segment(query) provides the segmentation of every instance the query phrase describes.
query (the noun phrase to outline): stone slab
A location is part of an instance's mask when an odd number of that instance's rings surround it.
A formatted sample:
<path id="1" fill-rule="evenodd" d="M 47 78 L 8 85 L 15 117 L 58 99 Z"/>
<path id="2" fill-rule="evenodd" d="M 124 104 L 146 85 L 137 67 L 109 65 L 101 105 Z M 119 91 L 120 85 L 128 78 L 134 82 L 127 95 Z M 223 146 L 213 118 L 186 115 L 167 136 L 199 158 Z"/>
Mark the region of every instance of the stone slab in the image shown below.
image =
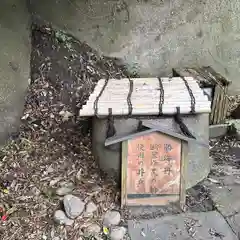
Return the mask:
<path id="1" fill-rule="evenodd" d="M 238 237 L 240 240 L 240 213 L 237 214 L 228 218 L 227 219 L 228 223 L 231 227 L 234 232 Z"/>
<path id="2" fill-rule="evenodd" d="M 225 186 L 221 186 L 213 185 L 210 187 L 211 197 L 216 207 L 221 214 L 226 217 L 231 216 L 235 214 L 240 211 L 240 200 L 239 202 L 240 196 L 240 187 L 239 185 Z"/>
<path id="3" fill-rule="evenodd" d="M 238 167 L 229 165 L 221 165 L 215 164 L 213 167 L 213 174 L 210 174 L 208 179 L 203 184 L 208 187 L 210 191 L 210 195 L 213 202 L 215 206 L 221 214 L 225 217 L 232 216 L 240 211 L 240 170 Z M 232 156 L 235 152 L 235 157 L 233 157 L 229 163 L 236 164 L 240 153 L 238 148 L 230 148 L 229 152 Z M 218 172 L 222 174 L 214 174 Z"/>
<path id="4" fill-rule="evenodd" d="M 221 137 L 227 134 L 228 129 L 229 125 L 230 124 L 219 124 L 217 125 L 211 125 L 209 128 L 209 137 L 210 139 L 215 138 Z"/>
<path id="5" fill-rule="evenodd" d="M 168 216 L 161 218 L 149 220 L 142 220 L 138 221 L 134 220 L 128 222 L 128 227 L 130 236 L 132 240 L 166 240 L 164 239 L 172 240 L 184 240 L 188 239 L 203 240 L 217 239 L 228 240 L 238 240 L 237 236 L 233 232 L 230 227 L 221 214 L 215 211 L 210 212 L 194 213 L 189 213 L 172 216 Z"/>
<path id="6" fill-rule="evenodd" d="M 0 51 L 0 134 L 0 145 L 1 147 L 13 132 L 17 131 L 24 106 L 26 92 L 28 85 L 30 74 L 30 55 L 31 51 L 30 32 L 30 17 L 27 10 L 26 1 L 17 0 L 11 1 L 5 0 L 1 1 L 0 16 L 0 29 L 1 35 L 0 42 L 1 46 Z"/>

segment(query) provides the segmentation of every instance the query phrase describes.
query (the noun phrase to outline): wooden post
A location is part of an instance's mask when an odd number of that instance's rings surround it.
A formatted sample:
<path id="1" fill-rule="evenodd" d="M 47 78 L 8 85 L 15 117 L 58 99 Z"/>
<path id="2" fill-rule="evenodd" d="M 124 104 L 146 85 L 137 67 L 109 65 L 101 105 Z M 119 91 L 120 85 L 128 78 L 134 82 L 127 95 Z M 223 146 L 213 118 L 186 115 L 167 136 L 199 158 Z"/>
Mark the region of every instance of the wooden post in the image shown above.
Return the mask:
<path id="1" fill-rule="evenodd" d="M 185 211 L 186 193 L 186 180 L 188 161 L 188 143 L 184 141 L 181 141 L 181 163 L 180 186 L 180 198 L 179 200 L 180 204 L 180 208 L 184 211 Z"/>
<path id="2" fill-rule="evenodd" d="M 125 206 L 126 205 L 126 201 L 127 195 L 126 197 L 127 180 L 127 170 L 128 152 L 128 141 L 123 141 L 122 144 L 122 156 L 121 161 L 122 159 L 122 163 L 121 165 L 122 167 L 121 172 L 122 170 L 121 176 L 122 174 L 121 181 L 121 207 Z"/>
<path id="3" fill-rule="evenodd" d="M 219 99 L 220 91 L 220 89 L 218 85 L 216 87 L 215 85 L 215 90 L 213 102 L 211 116 L 210 114 L 211 118 L 211 123 L 213 124 L 217 123 L 217 108 L 218 110 L 217 105 Z"/>

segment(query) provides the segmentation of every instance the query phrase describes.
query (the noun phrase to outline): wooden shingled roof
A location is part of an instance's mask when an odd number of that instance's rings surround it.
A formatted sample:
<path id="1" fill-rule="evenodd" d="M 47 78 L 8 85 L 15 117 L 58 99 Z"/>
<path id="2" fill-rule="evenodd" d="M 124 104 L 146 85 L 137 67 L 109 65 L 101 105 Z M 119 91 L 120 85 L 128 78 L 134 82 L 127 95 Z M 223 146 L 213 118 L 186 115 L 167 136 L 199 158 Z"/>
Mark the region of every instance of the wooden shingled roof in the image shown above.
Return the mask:
<path id="1" fill-rule="evenodd" d="M 180 107 L 180 113 L 184 114 L 199 113 L 209 113 L 211 110 L 211 103 L 205 95 L 194 78 L 188 77 L 183 78 L 179 77 L 172 78 L 139 78 L 107 79 L 100 79 L 93 92 L 90 96 L 87 102 L 80 111 L 80 116 L 108 116 L 110 108 L 112 115 L 116 115 L 120 116 L 127 115 L 171 115 L 176 112 L 176 107 Z"/>

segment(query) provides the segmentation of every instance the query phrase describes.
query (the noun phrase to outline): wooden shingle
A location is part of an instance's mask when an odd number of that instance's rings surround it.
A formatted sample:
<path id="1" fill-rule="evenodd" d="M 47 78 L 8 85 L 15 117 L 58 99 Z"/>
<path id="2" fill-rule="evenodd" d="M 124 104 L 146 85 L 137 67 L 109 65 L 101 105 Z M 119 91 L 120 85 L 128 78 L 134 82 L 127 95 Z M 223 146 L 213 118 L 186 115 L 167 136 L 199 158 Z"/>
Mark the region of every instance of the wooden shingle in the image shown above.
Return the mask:
<path id="1" fill-rule="evenodd" d="M 194 104 L 194 113 L 209 113 L 211 109 L 211 103 L 205 95 L 195 79 L 191 77 L 183 78 L 177 77 L 175 78 L 138 78 L 108 79 L 110 80 L 101 79 L 90 96 L 87 102 L 80 111 L 80 116 L 105 116 L 109 115 L 109 109 L 112 109 L 112 115 L 117 116 L 131 115 L 136 116 L 143 116 L 150 115 L 148 116 L 161 115 L 171 115 L 176 113 L 176 107 L 180 107 L 180 114 L 192 114 L 192 107 Z"/>

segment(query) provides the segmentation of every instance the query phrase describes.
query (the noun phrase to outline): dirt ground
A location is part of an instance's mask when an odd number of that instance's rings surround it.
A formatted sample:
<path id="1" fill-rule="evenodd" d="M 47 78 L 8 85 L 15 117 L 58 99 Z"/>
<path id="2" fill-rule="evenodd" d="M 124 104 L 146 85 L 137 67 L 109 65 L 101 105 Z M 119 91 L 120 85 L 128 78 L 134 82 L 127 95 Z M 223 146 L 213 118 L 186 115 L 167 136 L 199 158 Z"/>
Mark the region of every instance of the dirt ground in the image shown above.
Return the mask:
<path id="1" fill-rule="evenodd" d="M 93 223 L 101 224 L 103 213 L 110 209 L 119 210 L 120 193 L 114 181 L 102 176 L 94 159 L 91 152 L 91 140 L 90 123 L 88 119 L 79 119 L 78 110 L 86 100 L 98 80 L 108 76 L 117 78 L 128 75 L 125 69 L 117 59 L 101 57 L 84 43 L 80 43 L 71 37 L 60 31 L 54 31 L 46 26 L 40 28 L 35 26 L 32 32 L 31 81 L 26 98 L 25 109 L 22 118 L 22 123 L 19 132 L 12 135 L 12 139 L 1 152 L 0 159 L 0 182 L 1 186 L 0 197 L 0 206 L 7 215 L 6 221 L 0 221 L 0 238 L 6 240 L 36 239 L 60 239 L 77 240 L 84 236 L 85 229 Z M 91 217 L 83 217 L 76 220 L 73 227 L 65 227 L 57 225 L 53 222 L 53 214 L 56 209 L 61 209 L 61 197 L 56 195 L 56 188 L 69 185 L 74 186 L 73 194 L 78 196 L 86 202 L 93 201 L 98 207 L 97 214 Z M 188 192 L 187 203 L 189 211 L 198 211 L 211 210 L 213 207 L 207 190 L 200 184 Z M 122 216 L 133 218 L 129 213 L 124 212 Z M 139 217 L 151 217 L 147 214 L 143 216 L 139 213 Z M 158 216 L 165 213 L 154 214 Z M 7 188 L 8 192 L 3 190 Z"/>
<path id="2" fill-rule="evenodd" d="M 6 185 L 9 189 L 9 193 L 0 192 L 0 204 L 3 211 L 7 212 L 8 217 L 6 221 L 0 223 L 0 233 L 1 239 L 9 240 L 20 239 L 52 239 L 59 236 L 63 239 L 78 239 L 83 234 L 85 227 L 94 222 L 100 223 L 103 212 L 109 209 L 118 209 L 119 204 L 119 192 L 114 182 L 102 177 L 91 153 L 91 145 L 89 127 L 89 120 L 78 119 L 78 110 L 87 98 L 97 81 L 105 76 L 116 77 L 124 76 L 124 68 L 117 66 L 114 60 L 101 57 L 85 44 L 77 42 L 70 36 L 58 31 L 53 31 L 46 26 L 39 28 L 34 27 L 32 33 L 31 82 L 26 99 L 25 109 L 23 114 L 21 127 L 19 132 L 12 135 L 12 139 L 6 147 L 1 151 L 0 176 L 2 191 Z M 60 207 L 60 198 L 54 193 L 59 186 L 74 185 L 74 194 L 86 202 L 93 201 L 98 205 L 98 213 L 93 218 L 81 219 L 70 229 L 57 226 L 53 223 L 53 212 Z"/>

